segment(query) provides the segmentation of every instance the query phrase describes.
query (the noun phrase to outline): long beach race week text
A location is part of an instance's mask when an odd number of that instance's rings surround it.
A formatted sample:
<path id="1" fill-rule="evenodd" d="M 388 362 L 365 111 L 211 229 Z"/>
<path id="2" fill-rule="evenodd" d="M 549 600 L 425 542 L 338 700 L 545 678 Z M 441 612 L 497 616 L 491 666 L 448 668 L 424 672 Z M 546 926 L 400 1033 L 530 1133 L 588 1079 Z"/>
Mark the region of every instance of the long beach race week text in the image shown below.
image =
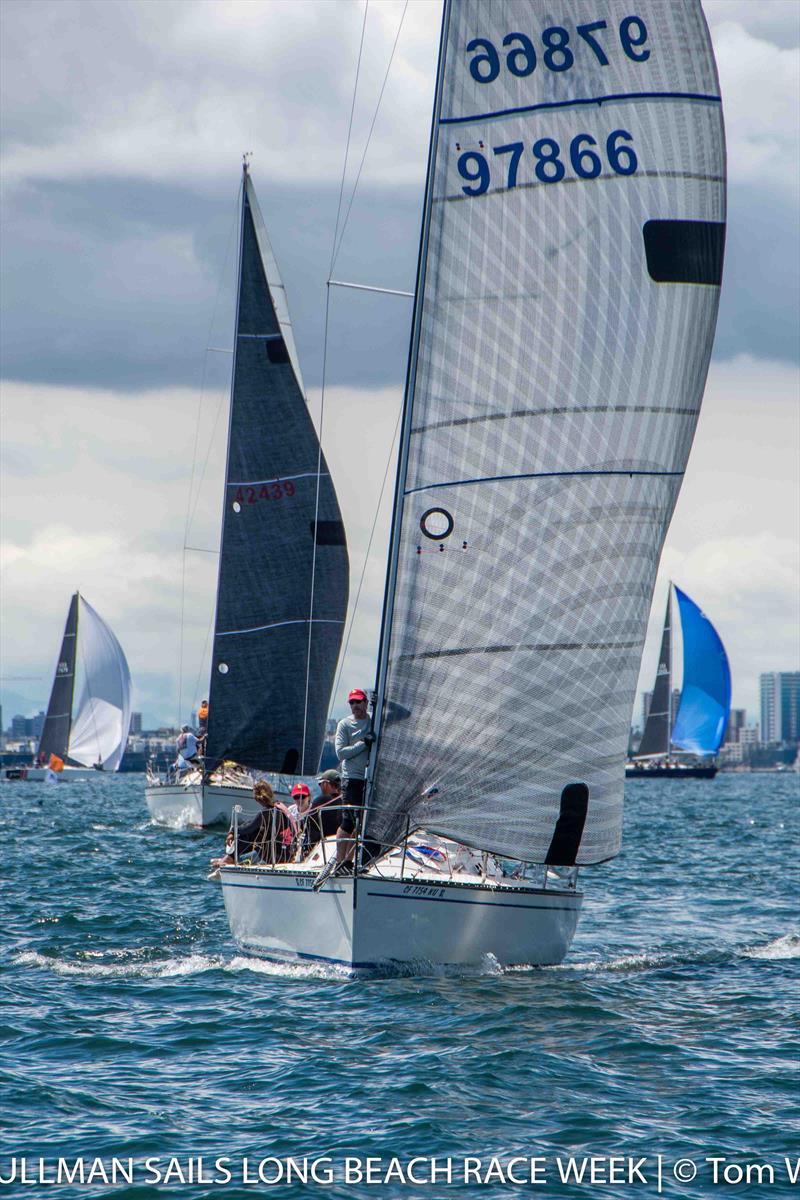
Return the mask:
<path id="1" fill-rule="evenodd" d="M 326 1185 L 342 1182 L 349 1184 L 422 1186 L 434 1184 L 469 1183 L 484 1186 L 503 1185 L 532 1186 L 558 1182 L 590 1187 L 602 1184 L 631 1185 L 654 1185 L 659 1195 L 668 1177 L 686 1185 L 698 1177 L 713 1185 L 800 1183 L 800 1159 L 785 1158 L 773 1163 L 711 1155 L 693 1159 L 683 1158 L 668 1162 L 663 1156 L 554 1156 L 526 1157 L 410 1157 L 299 1157 L 191 1157 L 163 1156 L 140 1159 L 81 1157 L 69 1158 L 13 1157 L 0 1160 L 0 1185 L 109 1185 L 143 1183 L 155 1186 L 193 1184 L 279 1186 L 294 1183 Z"/>

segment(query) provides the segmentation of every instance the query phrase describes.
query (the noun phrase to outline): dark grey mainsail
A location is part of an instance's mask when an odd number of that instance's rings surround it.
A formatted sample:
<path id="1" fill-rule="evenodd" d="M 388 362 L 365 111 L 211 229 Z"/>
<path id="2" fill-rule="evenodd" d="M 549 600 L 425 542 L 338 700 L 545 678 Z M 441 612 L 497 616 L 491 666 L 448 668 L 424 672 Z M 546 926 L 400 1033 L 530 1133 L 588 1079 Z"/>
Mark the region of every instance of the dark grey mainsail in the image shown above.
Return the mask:
<path id="1" fill-rule="evenodd" d="M 70 733 L 75 676 L 79 594 L 75 593 L 71 599 L 46 716 L 38 748 L 37 758 L 47 761 L 52 753 L 63 759 L 67 757 Z"/>
<path id="2" fill-rule="evenodd" d="M 246 167 L 242 202 L 239 285 L 224 508 L 210 692 L 206 765 L 209 770 L 225 758 L 262 771 L 305 773 L 317 770 L 348 601 L 349 565 L 343 524 L 337 498 L 305 399 L 283 289 Z"/>
<path id="3" fill-rule="evenodd" d="M 671 634 L 670 595 L 668 594 L 667 604 L 660 651 L 658 668 L 650 707 L 643 735 L 636 757 L 660 755 L 669 754 L 671 727 Z"/>

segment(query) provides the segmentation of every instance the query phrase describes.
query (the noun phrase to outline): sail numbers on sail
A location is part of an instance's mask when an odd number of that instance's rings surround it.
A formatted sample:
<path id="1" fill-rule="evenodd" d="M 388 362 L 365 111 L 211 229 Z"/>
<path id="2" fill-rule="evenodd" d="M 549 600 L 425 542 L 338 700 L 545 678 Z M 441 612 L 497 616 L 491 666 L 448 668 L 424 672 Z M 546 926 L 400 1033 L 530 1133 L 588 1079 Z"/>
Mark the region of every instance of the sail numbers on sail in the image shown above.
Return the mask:
<path id="1" fill-rule="evenodd" d="M 570 44 L 580 53 L 586 53 L 571 37 L 569 29 L 563 26 L 551 26 L 541 31 L 542 65 L 549 70 L 558 73 L 570 70 L 575 62 L 575 54 Z M 522 77 L 532 74 L 538 65 L 537 53 L 531 38 L 524 33 L 512 32 L 503 37 L 502 46 L 510 48 L 506 56 L 506 67 L 513 76 Z M 469 67 L 472 77 L 479 83 L 492 83 L 501 72 L 500 55 L 494 44 L 486 38 L 474 38 L 466 46 L 468 52 L 480 51 L 470 60 Z M 633 15 L 624 18 L 619 24 L 617 32 L 621 48 L 627 57 L 636 62 L 645 62 L 650 56 L 650 49 L 646 47 L 648 32 L 645 23 L 640 17 Z M 604 19 L 575 26 L 575 31 L 602 66 L 608 66 L 610 62 L 603 44 L 613 54 L 616 47 L 612 47 L 613 36 L 607 38 L 608 24 Z"/>
<path id="2" fill-rule="evenodd" d="M 549 137 L 543 137 L 534 142 L 531 148 L 535 163 L 533 172 L 540 183 L 556 183 L 563 180 L 567 171 L 561 156 L 562 150 L 558 141 Z M 587 133 L 578 133 L 569 143 L 569 160 L 574 174 L 581 179 L 596 179 L 604 168 L 600 158 L 591 148 L 598 145 L 597 140 Z M 605 139 L 606 159 L 611 170 L 618 175 L 628 176 L 637 172 L 638 160 L 633 147 L 627 144 L 633 141 L 632 135 L 624 129 L 615 129 Z M 486 154 L 473 151 L 466 151 L 460 155 L 457 163 L 459 174 L 474 186 L 462 185 L 462 191 L 469 196 L 479 196 L 489 190 L 492 177 Z M 494 156 L 508 156 L 506 182 L 500 185 L 510 190 L 517 186 L 519 164 L 525 149 L 523 141 L 494 147 L 490 150 Z"/>

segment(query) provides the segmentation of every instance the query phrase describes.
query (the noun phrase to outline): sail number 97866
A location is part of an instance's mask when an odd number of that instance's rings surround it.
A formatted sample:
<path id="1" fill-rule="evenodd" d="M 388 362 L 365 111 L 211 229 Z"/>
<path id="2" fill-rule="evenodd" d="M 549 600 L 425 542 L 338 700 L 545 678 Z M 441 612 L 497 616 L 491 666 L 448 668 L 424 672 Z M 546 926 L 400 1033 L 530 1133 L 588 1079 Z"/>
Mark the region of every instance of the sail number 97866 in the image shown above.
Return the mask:
<path id="1" fill-rule="evenodd" d="M 604 19 L 575 26 L 578 41 L 572 40 L 569 28 L 558 26 L 550 26 L 542 31 L 540 51 L 542 63 L 546 69 L 558 73 L 570 70 L 574 65 L 576 57 L 591 52 L 602 67 L 610 65 L 606 51 L 613 52 L 613 43 L 607 36 L 608 25 Z M 537 67 L 538 57 L 533 41 L 528 35 L 520 32 L 511 32 L 503 38 L 502 45 L 506 49 L 505 62 L 508 71 L 517 78 L 531 75 Z M 490 40 L 479 37 L 471 40 L 466 47 L 467 52 L 474 54 L 469 63 L 469 69 L 473 79 L 482 84 L 491 83 L 499 76 L 501 68 L 500 52 Z M 645 62 L 650 56 L 650 49 L 645 47 L 648 37 L 646 25 L 640 17 L 634 15 L 623 18 L 618 27 L 619 43 L 624 54 L 634 62 Z"/>
<path id="2" fill-rule="evenodd" d="M 547 184 L 560 182 L 567 173 L 567 167 L 561 157 L 562 149 L 556 139 L 544 137 L 533 143 L 531 150 L 534 161 L 533 172 L 539 182 Z M 602 173 L 603 165 L 600 155 L 595 149 L 597 142 L 590 134 L 581 133 L 573 137 L 565 154 L 568 158 L 572 173 L 580 179 L 594 179 Z M 489 161 L 485 154 L 477 151 L 466 151 L 460 155 L 457 164 L 459 175 L 468 182 L 461 188 L 466 196 L 479 196 L 488 191 L 492 181 Z M 638 166 L 638 160 L 632 143 L 632 135 L 623 129 L 611 131 L 605 141 L 605 157 L 613 173 L 625 176 L 634 174 Z M 507 172 L 505 180 L 500 186 L 510 189 L 518 185 L 519 166 L 525 151 L 524 143 L 517 142 L 492 148 L 491 152 L 495 159 L 506 162 Z M 526 154 L 525 162 L 528 167 L 531 163 Z"/>

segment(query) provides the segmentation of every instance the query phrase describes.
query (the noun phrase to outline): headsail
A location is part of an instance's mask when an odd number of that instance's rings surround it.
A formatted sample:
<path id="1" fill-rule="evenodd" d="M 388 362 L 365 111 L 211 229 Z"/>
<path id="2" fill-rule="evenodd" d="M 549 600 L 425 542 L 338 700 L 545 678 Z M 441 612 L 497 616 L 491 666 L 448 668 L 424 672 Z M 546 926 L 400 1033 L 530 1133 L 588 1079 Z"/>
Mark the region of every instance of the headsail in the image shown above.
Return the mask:
<path id="1" fill-rule="evenodd" d="M 588 812 L 577 862 L 598 862 L 619 851 L 628 725 L 659 556 L 681 482 L 702 398 L 717 314 L 725 215 L 725 151 L 720 99 L 712 48 L 699 1 L 607 0 L 594 11 L 585 1 L 447 0 L 445 14 L 379 676 L 380 732 L 368 820 L 368 836 L 391 842 L 411 823 L 499 853 L 542 862 L 552 842 L 565 786 L 588 784 Z"/>
<path id="2" fill-rule="evenodd" d="M 667 603 L 656 677 L 649 710 L 641 741 L 638 748 L 636 757 L 667 755 L 670 748 L 672 689 L 671 609 L 671 592 L 668 588 Z"/>
<path id="3" fill-rule="evenodd" d="M 45 720 L 38 747 L 37 760 L 46 762 L 54 754 L 62 759 L 66 759 L 69 743 L 74 689 L 79 596 L 76 592 L 71 599 Z"/>
<path id="4" fill-rule="evenodd" d="M 130 694 L 131 682 L 127 661 L 119 642 L 109 627 L 87 601 L 80 595 L 77 628 L 76 692 L 77 696 L 68 749 L 69 762 L 84 766 L 102 765 L 105 771 L 117 771 L 127 743 L 131 714 Z"/>
<path id="5" fill-rule="evenodd" d="M 347 608 L 349 569 L 344 529 L 336 495 L 304 397 L 284 293 L 250 179 L 245 170 L 240 248 L 240 272 L 224 508 L 210 692 L 206 762 L 210 767 L 227 757 L 252 768 L 289 773 L 316 771 L 322 749 L 325 723 Z M 308 702 L 306 709 L 306 671 L 310 626 L 311 644 Z"/>
<path id="6" fill-rule="evenodd" d="M 680 702 L 672 735 L 672 745 L 677 749 L 700 755 L 715 755 L 722 744 L 729 718 L 731 698 L 731 678 L 728 660 L 723 644 L 714 627 L 702 611 L 677 585 L 675 590 L 679 605 L 683 643 L 683 682 Z"/>

